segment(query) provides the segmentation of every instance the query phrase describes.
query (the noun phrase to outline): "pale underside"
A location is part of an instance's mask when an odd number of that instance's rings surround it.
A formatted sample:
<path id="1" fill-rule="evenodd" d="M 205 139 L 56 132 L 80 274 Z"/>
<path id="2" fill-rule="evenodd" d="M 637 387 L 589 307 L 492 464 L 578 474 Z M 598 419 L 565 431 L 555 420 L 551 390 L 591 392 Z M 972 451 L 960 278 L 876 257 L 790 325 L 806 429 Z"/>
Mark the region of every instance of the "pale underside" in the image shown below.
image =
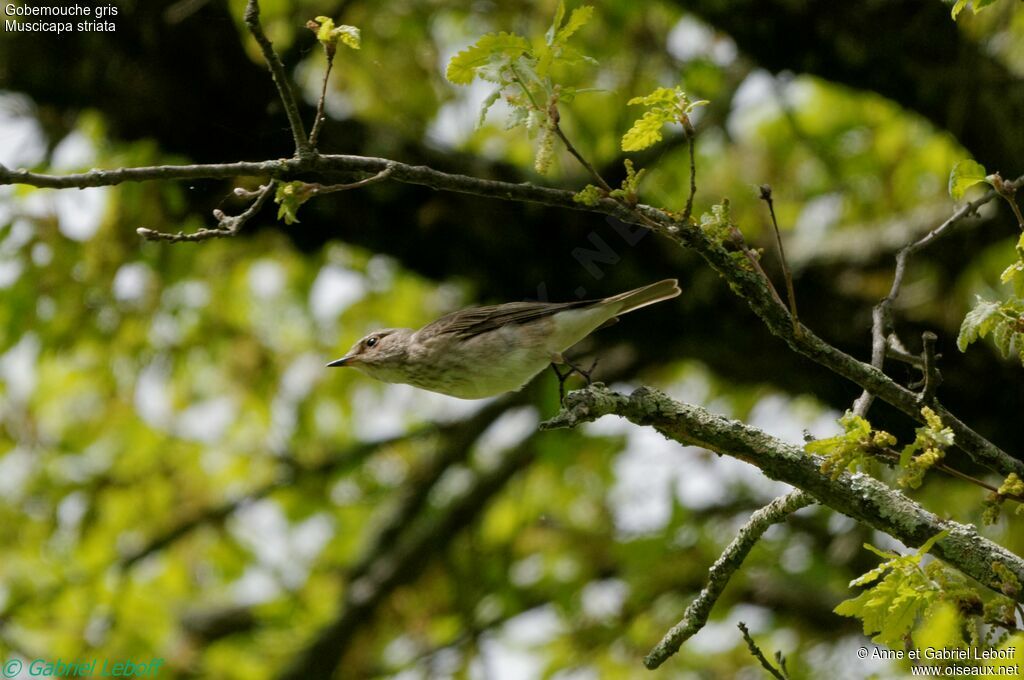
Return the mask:
<path id="1" fill-rule="evenodd" d="M 574 345 L 614 316 L 615 308 L 601 304 L 577 309 L 564 309 L 558 313 L 545 315 L 525 323 L 507 323 L 486 331 L 466 336 L 457 332 L 425 333 L 430 327 L 425 327 L 414 334 L 409 362 L 418 367 L 415 372 L 389 370 L 382 367 L 374 371 L 373 377 L 388 382 L 407 383 L 419 388 L 465 399 L 477 399 L 520 389 L 551 363 L 562 361 L 561 353 Z"/>

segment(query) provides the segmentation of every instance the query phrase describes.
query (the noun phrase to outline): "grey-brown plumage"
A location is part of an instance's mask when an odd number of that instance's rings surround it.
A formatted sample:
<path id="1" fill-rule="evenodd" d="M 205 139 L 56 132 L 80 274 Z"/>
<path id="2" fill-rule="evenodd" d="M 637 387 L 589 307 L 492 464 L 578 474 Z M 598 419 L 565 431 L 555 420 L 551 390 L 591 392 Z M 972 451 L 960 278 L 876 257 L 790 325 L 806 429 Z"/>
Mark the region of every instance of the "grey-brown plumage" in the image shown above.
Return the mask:
<path id="1" fill-rule="evenodd" d="M 381 329 L 369 334 L 354 345 L 344 357 L 332 362 L 327 366 L 351 366 L 376 379 L 387 382 L 408 384 L 431 391 L 466 399 L 482 398 L 520 389 L 550 363 L 564 363 L 562 353 L 598 328 L 614 321 L 619 315 L 677 296 L 681 292 L 675 279 L 668 279 L 603 299 L 560 303 L 518 302 L 464 309 L 444 316 L 419 329 Z"/>

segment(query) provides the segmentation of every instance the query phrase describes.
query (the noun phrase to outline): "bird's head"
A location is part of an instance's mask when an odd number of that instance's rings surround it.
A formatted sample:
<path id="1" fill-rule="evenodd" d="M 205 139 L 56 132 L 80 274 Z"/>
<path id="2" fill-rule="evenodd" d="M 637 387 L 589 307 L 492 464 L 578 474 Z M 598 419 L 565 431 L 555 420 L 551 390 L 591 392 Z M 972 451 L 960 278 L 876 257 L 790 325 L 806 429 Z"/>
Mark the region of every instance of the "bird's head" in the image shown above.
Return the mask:
<path id="1" fill-rule="evenodd" d="M 343 357 L 327 364 L 328 367 L 353 367 L 373 378 L 387 382 L 404 382 L 404 370 L 408 349 L 408 341 L 412 333 L 411 329 L 380 329 L 370 333 L 355 343 Z"/>

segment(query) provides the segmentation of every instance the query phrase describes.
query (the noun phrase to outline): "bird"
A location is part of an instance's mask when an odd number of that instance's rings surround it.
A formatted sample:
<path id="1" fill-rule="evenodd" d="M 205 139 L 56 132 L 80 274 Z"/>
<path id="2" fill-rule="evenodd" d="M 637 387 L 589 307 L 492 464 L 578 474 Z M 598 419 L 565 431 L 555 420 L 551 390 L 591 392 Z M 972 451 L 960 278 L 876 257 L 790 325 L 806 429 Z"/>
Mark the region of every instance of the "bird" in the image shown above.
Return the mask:
<path id="1" fill-rule="evenodd" d="M 599 328 L 615 323 L 620 315 L 678 296 L 681 292 L 676 279 L 666 279 L 606 298 L 566 302 L 517 302 L 468 308 L 450 313 L 416 330 L 408 328 L 386 328 L 373 331 L 355 343 L 344 356 L 328 363 L 326 367 L 352 367 L 370 377 L 383 382 L 408 384 L 421 389 L 463 399 L 480 399 L 519 390 L 550 364 L 562 382 L 574 370 L 589 379 L 589 372 L 577 368 L 563 356 L 564 352 Z M 562 375 L 554 364 L 567 364 L 571 369 Z"/>

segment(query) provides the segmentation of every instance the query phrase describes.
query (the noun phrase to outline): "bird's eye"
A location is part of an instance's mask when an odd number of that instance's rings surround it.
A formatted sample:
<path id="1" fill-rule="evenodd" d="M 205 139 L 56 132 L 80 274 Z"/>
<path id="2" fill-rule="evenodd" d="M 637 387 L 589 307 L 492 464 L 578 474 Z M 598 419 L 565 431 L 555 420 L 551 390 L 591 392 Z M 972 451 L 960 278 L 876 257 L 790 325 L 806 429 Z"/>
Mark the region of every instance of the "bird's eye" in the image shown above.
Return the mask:
<path id="1" fill-rule="evenodd" d="M 369 349 L 370 348 L 374 347 L 377 343 L 379 338 L 375 337 L 371 337 L 366 340 L 366 345 Z"/>

